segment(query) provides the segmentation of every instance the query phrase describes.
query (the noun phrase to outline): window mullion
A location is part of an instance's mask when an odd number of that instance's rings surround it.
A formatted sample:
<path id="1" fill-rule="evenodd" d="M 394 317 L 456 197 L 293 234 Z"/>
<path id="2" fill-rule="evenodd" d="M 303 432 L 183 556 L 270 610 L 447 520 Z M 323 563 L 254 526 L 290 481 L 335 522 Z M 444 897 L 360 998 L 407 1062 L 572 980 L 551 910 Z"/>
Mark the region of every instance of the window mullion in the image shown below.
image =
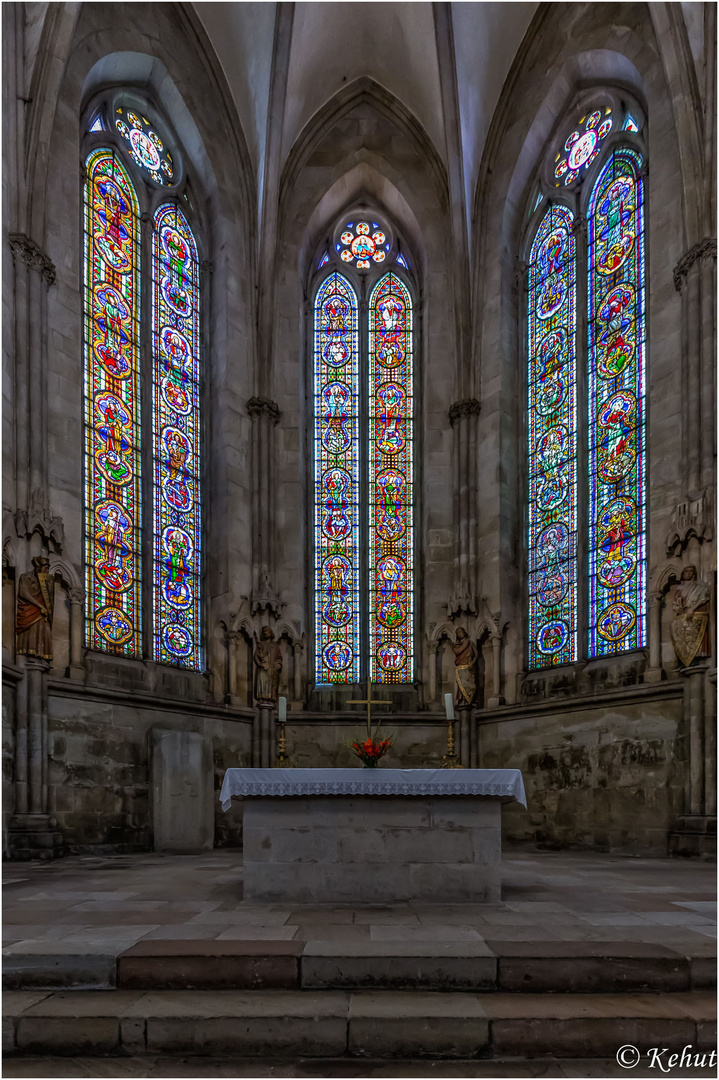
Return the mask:
<path id="1" fill-rule="evenodd" d="M 149 211 L 141 214 L 141 241 L 143 274 L 140 289 L 140 371 L 141 397 L 140 450 L 142 465 L 142 518 L 141 541 L 143 627 L 142 657 L 149 659 L 153 656 L 152 642 L 155 618 L 153 599 L 154 568 L 153 561 L 153 407 L 152 380 L 152 298 L 153 276 L 152 243 L 152 219 Z"/>

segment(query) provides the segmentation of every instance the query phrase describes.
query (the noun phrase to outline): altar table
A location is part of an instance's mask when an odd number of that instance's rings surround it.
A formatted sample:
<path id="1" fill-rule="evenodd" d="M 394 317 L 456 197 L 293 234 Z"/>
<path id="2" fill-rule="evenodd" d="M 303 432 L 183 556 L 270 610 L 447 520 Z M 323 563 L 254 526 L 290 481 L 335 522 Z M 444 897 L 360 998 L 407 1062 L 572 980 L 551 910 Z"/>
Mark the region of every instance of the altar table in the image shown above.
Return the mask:
<path id="1" fill-rule="evenodd" d="M 466 769 L 458 770 L 349 768 L 345 769 L 227 769 L 219 797 L 224 811 L 228 810 L 233 796 L 243 796 L 244 895 L 246 900 L 289 903 L 346 902 L 381 904 L 413 900 L 432 903 L 498 902 L 501 890 L 501 804 L 515 800 L 527 806 L 521 772 L 513 769 Z"/>

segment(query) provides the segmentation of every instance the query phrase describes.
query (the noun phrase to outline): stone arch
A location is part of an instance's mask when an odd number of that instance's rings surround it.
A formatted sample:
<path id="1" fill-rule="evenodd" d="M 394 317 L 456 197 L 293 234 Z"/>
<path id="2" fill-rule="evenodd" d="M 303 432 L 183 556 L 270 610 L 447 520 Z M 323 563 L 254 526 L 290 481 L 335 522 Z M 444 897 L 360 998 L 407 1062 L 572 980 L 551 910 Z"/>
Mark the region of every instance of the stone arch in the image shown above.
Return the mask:
<path id="1" fill-rule="evenodd" d="M 524 625 L 522 553 L 525 541 L 524 480 L 521 452 L 525 419 L 522 386 L 524 328 L 521 319 L 524 286 L 523 243 L 532 243 L 530 198 L 538 169 L 548 145 L 576 95 L 591 85 L 614 87 L 634 95 L 650 120 L 647 128 L 652 165 L 650 200 L 680 197 L 677 173 L 678 154 L 675 133 L 669 123 L 657 135 L 658 125 L 651 126 L 651 117 L 665 115 L 669 107 L 667 86 L 657 58 L 652 24 L 647 10 L 621 8 L 619 20 L 608 26 L 591 4 L 582 3 L 572 9 L 572 34 L 566 38 L 556 36 L 557 7 L 540 7 L 516 57 L 490 128 L 474 198 L 472 231 L 475 237 L 473 275 L 475 308 L 478 314 L 472 352 L 477 367 L 481 406 L 478 441 L 479 454 L 497 453 L 502 464 L 496 473 L 479 471 L 479 497 L 486 512 L 478 527 L 477 551 L 487 554 L 480 564 L 480 589 L 489 596 L 491 609 L 500 611 L 516 630 L 507 635 L 504 653 L 505 681 L 509 689 L 524 664 Z M 679 318 L 679 304 L 664 285 L 663 274 L 649 263 L 648 274 L 652 291 L 663 293 L 660 305 L 650 306 L 650 341 L 669 337 Z M 673 219 L 661 237 L 665 250 L 662 265 L 681 254 L 683 223 Z M 656 500 L 649 515 L 651 543 L 667 530 L 656 524 Z M 670 358 L 655 348 L 652 358 L 662 372 L 669 372 Z M 657 453 L 653 411 L 649 443 L 650 468 Z M 649 243 L 649 257 L 655 262 L 658 244 Z M 499 520 L 499 542 L 492 544 L 491 534 Z M 667 324 L 664 331 L 651 325 L 654 320 Z"/>

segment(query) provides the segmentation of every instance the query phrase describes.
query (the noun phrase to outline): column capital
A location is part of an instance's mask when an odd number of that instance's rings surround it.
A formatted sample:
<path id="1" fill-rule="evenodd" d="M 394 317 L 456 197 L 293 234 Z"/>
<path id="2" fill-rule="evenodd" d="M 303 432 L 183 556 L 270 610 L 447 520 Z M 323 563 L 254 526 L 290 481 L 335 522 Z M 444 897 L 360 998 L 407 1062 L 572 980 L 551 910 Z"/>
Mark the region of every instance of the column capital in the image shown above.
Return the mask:
<path id="1" fill-rule="evenodd" d="M 430 654 L 436 654 L 438 650 L 439 644 L 438 640 L 433 639 L 427 641 L 427 647 Z"/>
<path id="2" fill-rule="evenodd" d="M 9 235 L 8 239 L 15 263 L 22 262 L 38 272 L 48 286 L 52 285 L 56 278 L 56 268 L 51 260 L 33 240 L 23 233 Z"/>
<path id="3" fill-rule="evenodd" d="M 693 245 L 679 260 L 673 270 L 673 278 L 676 291 L 681 292 L 683 282 L 696 262 L 711 258 L 716 261 L 717 255 L 717 238 L 706 237 Z"/>
<path id="4" fill-rule="evenodd" d="M 450 406 L 448 415 L 450 423 L 453 427 L 457 420 L 479 415 L 481 407 L 479 401 L 475 398 L 469 398 L 454 403 Z"/>
<path id="5" fill-rule="evenodd" d="M 247 401 L 246 406 L 248 414 L 253 420 L 256 418 L 266 418 L 272 420 L 275 424 L 278 423 L 281 416 L 281 411 L 276 403 L 267 398 L 255 396 Z"/>
<path id="6" fill-rule="evenodd" d="M 68 590 L 68 599 L 71 605 L 82 605 L 85 600 L 85 590 L 81 587 L 73 587 Z"/>

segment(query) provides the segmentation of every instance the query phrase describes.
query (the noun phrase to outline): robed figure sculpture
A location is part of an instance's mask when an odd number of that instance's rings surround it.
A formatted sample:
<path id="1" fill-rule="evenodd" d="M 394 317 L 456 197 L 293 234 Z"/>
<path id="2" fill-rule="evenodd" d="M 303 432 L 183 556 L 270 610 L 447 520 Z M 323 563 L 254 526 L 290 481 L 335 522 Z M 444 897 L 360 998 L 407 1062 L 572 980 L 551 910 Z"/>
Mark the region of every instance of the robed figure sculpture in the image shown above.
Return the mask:
<path id="1" fill-rule="evenodd" d="M 671 623 L 671 634 L 674 650 L 682 666 L 689 667 L 696 658 L 709 656 L 709 612 L 711 595 L 709 586 L 704 582 L 697 580 L 697 571 L 695 565 L 688 565 L 682 571 L 680 581 L 675 590 L 672 603 L 673 607 L 673 617 Z"/>
<path id="2" fill-rule="evenodd" d="M 274 633 L 271 627 L 266 626 L 262 628 L 260 640 L 256 640 L 254 656 L 255 668 L 255 697 L 258 705 L 268 707 L 273 706 L 277 703 L 279 684 L 279 679 L 283 664 L 280 644 L 274 640 Z"/>
<path id="3" fill-rule="evenodd" d="M 476 677 L 477 649 L 464 628 L 460 627 L 457 631 L 453 649 L 455 656 L 455 669 L 456 689 L 455 704 L 458 709 L 469 708 L 475 703 L 476 693 Z"/>
<path id="4" fill-rule="evenodd" d="M 16 650 L 18 654 L 31 656 L 50 661 L 53 657 L 52 627 L 54 606 L 54 579 L 49 572 L 49 560 L 43 556 L 35 556 L 32 561 L 34 568 L 32 572 L 21 574 L 18 582 L 16 620 Z"/>

